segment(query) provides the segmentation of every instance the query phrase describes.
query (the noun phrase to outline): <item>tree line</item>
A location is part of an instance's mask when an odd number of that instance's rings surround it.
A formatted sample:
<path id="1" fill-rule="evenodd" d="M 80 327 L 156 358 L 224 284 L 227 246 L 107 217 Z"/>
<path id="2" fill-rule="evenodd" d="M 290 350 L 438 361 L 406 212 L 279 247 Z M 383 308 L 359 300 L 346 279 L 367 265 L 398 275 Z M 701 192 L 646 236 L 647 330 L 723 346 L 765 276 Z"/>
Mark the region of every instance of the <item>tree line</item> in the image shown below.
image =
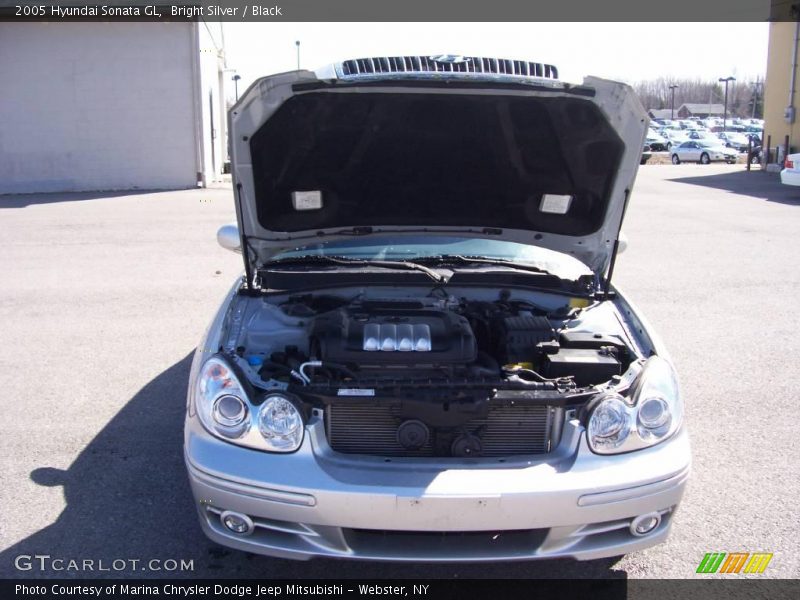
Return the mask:
<path id="1" fill-rule="evenodd" d="M 662 78 L 632 83 L 633 88 L 646 109 L 668 109 L 672 107 L 672 93 L 671 86 L 678 85 L 675 89 L 674 107 L 676 112 L 683 103 L 716 104 L 723 104 L 725 95 L 725 85 L 717 80 L 691 79 Z M 763 79 L 739 79 L 728 84 L 728 114 L 733 116 L 763 118 Z"/>

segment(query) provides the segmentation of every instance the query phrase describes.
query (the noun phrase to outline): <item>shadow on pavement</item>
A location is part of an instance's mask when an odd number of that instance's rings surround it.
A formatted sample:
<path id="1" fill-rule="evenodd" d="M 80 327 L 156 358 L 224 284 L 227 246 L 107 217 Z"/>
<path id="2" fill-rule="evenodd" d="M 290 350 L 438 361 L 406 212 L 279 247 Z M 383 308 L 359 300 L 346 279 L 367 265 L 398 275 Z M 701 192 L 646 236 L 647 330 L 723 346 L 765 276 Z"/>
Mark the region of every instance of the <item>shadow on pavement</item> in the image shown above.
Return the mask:
<path id="1" fill-rule="evenodd" d="M 582 562 L 560 560 L 481 564 L 378 563 L 323 559 L 301 562 L 269 558 L 226 549 L 213 543 L 202 534 L 193 505 L 182 456 L 182 441 L 186 386 L 191 362 L 191 353 L 146 384 L 95 437 L 66 471 L 42 465 L 30 474 L 31 479 L 41 486 L 63 486 L 66 507 L 55 522 L 0 553 L 0 577 L 56 577 L 89 578 L 101 576 L 243 578 L 361 578 L 603 578 L 626 579 L 627 572 L 611 570 L 617 559 Z M 15 568 L 15 558 L 21 555 L 47 555 L 65 560 L 94 560 L 94 570 L 39 570 L 36 561 L 32 570 L 21 571 Z M 193 561 L 193 569 L 182 572 L 148 571 L 144 567 L 151 559 Z M 113 560 L 125 559 L 124 570 L 115 570 Z M 132 558 L 140 561 L 135 569 L 130 568 Z M 98 572 L 100 559 L 107 570 Z"/>
<path id="2" fill-rule="evenodd" d="M 704 186 L 762 199 L 769 201 L 792 205 L 800 205 L 800 187 L 784 185 L 780 182 L 779 174 L 769 173 L 756 169 L 749 172 L 743 169 L 726 173 L 704 176 L 671 178 L 670 181 L 695 185 Z"/>
<path id="3" fill-rule="evenodd" d="M 63 202 L 73 202 L 104 199 L 120 197 L 144 195 L 152 193 L 160 193 L 166 191 L 180 191 L 178 190 L 156 190 L 132 189 L 132 190 L 85 192 L 41 193 L 0 195 L 0 209 L 7 208 L 23 208 L 27 206 L 58 203 Z"/>

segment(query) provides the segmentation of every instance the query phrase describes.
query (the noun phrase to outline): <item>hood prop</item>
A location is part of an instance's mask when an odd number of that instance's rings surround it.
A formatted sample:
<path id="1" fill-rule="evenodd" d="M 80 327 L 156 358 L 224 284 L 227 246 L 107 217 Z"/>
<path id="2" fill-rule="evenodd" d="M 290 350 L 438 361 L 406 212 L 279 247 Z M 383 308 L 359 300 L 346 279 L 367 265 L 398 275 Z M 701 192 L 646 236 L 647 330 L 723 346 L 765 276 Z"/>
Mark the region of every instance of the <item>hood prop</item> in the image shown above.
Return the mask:
<path id="1" fill-rule="evenodd" d="M 628 204 L 629 198 L 630 190 L 626 189 L 618 228 L 617 229 L 617 235 L 614 241 L 612 253 L 610 259 L 606 277 L 603 283 L 603 289 L 600 295 L 600 300 L 606 300 L 611 299 L 613 295 L 610 290 L 611 282 L 613 275 L 617 256 L 619 250 L 621 230 Z"/>
<path id="2" fill-rule="evenodd" d="M 247 237 L 244 230 L 244 223 L 242 201 L 242 184 L 237 182 L 237 194 L 239 218 L 239 228 L 244 265 L 245 277 L 245 289 L 249 292 L 253 291 L 252 288 L 252 267 L 251 267 L 249 254 L 250 250 L 248 243 Z"/>

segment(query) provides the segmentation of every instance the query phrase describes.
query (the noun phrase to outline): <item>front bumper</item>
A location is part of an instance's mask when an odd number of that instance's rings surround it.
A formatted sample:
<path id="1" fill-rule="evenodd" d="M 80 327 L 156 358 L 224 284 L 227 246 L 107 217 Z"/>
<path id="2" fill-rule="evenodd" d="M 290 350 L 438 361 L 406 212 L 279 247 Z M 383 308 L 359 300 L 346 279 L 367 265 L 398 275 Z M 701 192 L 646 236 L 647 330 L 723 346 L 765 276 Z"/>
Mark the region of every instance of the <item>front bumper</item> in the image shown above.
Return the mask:
<path id="1" fill-rule="evenodd" d="M 209 435 L 193 417 L 186 421 L 185 458 L 201 524 L 208 537 L 221 544 L 250 552 L 297 559 L 321 556 L 382 560 L 479 561 L 565 557 L 586 560 L 619 555 L 654 545 L 665 539 L 688 477 L 690 464 L 689 438 L 683 429 L 673 439 L 652 448 L 618 456 L 598 456 L 589 451 L 582 428 L 576 420 L 567 421 L 560 445 L 543 460 L 520 457 L 501 459 L 390 459 L 336 454 L 328 447 L 320 414 L 310 420 L 302 447 L 292 455 L 271 454 L 238 447 Z M 234 534 L 222 525 L 219 515 L 226 510 L 248 515 L 256 526 L 250 535 Z M 651 513 L 659 514 L 662 522 L 649 534 L 640 538 L 630 531 L 632 518 Z"/>

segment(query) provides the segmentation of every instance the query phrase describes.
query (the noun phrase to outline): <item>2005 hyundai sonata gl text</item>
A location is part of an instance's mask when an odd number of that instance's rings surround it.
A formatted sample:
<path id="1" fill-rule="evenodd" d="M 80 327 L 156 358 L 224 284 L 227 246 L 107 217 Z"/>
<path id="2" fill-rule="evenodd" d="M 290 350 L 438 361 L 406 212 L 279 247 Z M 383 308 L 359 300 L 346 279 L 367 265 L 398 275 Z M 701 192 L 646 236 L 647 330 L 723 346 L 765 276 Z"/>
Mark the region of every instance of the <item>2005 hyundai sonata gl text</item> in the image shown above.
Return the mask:
<path id="1" fill-rule="evenodd" d="M 624 212 L 632 189 L 647 128 L 646 113 L 628 86 L 589 76 L 581 86 L 562 83 L 551 65 L 470 56 L 362 58 L 316 71 L 297 71 L 258 79 L 229 112 L 237 224 L 221 228 L 220 244 L 243 253 L 245 275 L 234 284 L 197 349 L 190 376 L 185 434 L 185 459 L 202 528 L 212 540 L 240 550 L 297 559 L 319 556 L 388 560 L 477 561 L 562 557 L 584 560 L 624 554 L 664 541 L 682 496 L 690 468 L 690 450 L 676 374 L 656 334 L 611 281 Z"/>

